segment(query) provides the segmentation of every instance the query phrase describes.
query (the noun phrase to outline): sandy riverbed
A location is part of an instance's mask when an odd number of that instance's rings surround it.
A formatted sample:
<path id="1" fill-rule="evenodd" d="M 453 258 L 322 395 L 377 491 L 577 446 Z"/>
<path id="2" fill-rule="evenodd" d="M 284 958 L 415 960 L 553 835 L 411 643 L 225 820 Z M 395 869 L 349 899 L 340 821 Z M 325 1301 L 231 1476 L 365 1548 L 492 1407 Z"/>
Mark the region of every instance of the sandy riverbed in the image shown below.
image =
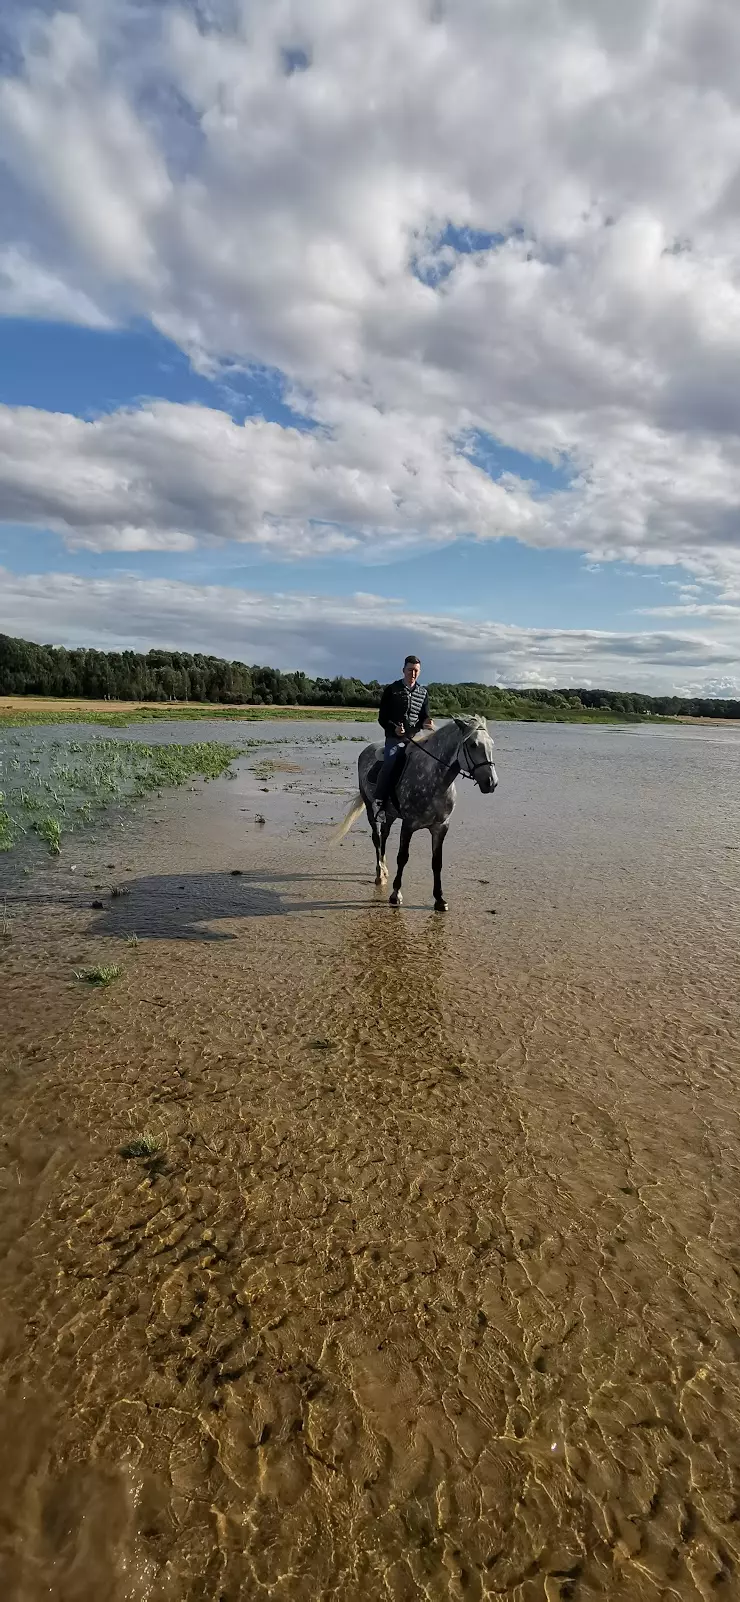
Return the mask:
<path id="1" fill-rule="evenodd" d="M 222 1602 L 438 1598 L 706 1599 L 738 1594 L 740 1429 L 737 1290 L 739 841 L 736 794 L 740 739 L 722 730 L 622 731 L 510 726 L 495 729 L 501 790 L 492 802 L 465 789 L 448 845 L 448 918 L 432 914 L 426 842 L 413 851 L 404 910 L 394 914 L 372 886 L 370 838 L 361 830 L 333 850 L 328 825 L 346 809 L 358 744 L 319 745 L 281 728 L 280 758 L 297 768 L 149 802 L 124 826 L 24 879 L 4 869 L 12 936 L 2 947 L 3 1186 L 0 1338 L 4 1381 L 1 1594 L 20 1602 Z M 123 977 L 101 994 L 82 990 L 72 971 L 91 962 L 121 962 Z M 154 1159 L 122 1159 L 120 1146 L 147 1130 L 160 1145 Z"/>

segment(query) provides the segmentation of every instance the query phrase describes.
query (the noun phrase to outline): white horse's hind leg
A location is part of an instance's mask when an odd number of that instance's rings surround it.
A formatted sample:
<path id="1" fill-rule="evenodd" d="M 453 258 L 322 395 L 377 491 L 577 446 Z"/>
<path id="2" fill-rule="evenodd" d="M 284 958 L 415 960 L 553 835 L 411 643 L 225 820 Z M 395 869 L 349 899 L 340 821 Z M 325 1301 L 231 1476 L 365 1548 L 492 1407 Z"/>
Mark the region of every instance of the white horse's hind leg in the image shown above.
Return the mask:
<path id="1" fill-rule="evenodd" d="M 391 823 L 384 819 L 381 830 L 380 847 L 381 847 L 379 867 L 379 874 L 378 883 L 385 884 L 388 879 L 388 870 L 386 860 L 386 846 L 391 827 Z"/>
<path id="2" fill-rule="evenodd" d="M 381 835 L 378 829 L 377 822 L 373 814 L 371 805 L 367 804 L 367 813 L 371 828 L 373 842 L 376 853 L 376 872 L 375 881 L 376 885 L 381 885 L 386 882 L 388 875 L 385 860 L 385 838 L 381 839 Z"/>

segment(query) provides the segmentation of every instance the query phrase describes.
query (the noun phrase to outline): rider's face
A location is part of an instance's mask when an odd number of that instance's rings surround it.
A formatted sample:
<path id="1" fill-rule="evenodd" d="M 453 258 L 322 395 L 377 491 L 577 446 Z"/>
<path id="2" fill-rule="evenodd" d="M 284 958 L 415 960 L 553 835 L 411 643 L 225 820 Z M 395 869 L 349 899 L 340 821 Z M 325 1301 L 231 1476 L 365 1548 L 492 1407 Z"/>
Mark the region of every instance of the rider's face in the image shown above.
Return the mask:
<path id="1" fill-rule="evenodd" d="M 414 686 L 419 676 L 420 670 L 420 664 L 418 663 L 410 663 L 405 665 L 403 674 L 405 682 L 410 689 Z"/>

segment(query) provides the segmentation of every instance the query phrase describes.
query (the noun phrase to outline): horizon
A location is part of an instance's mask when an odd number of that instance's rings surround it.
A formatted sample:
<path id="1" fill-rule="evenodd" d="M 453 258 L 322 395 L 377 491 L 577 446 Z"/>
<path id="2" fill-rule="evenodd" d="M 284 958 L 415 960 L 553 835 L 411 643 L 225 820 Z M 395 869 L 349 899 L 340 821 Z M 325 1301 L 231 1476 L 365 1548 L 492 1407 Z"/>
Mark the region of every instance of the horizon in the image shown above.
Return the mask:
<path id="1" fill-rule="evenodd" d="M 103 650 L 183 650 L 319 676 L 388 681 L 409 649 L 419 651 L 427 681 L 733 699 L 740 695 L 740 407 L 735 376 L 740 343 L 740 229 L 734 200 L 740 127 L 740 16 L 690 0 L 677 13 L 641 0 L 625 15 L 577 0 L 521 11 L 388 0 L 370 14 L 354 0 L 339 11 L 320 0 L 298 10 L 257 0 L 46 4 L 39 12 L 9 0 L 0 27 L 0 629 L 14 637 Z"/>
<path id="2" fill-rule="evenodd" d="M 607 685 L 561 684 L 552 686 L 532 685 L 518 686 L 480 680 L 439 681 L 422 673 L 422 682 L 440 690 L 484 690 L 517 697 L 603 695 L 617 697 L 634 696 L 648 700 L 677 699 L 665 691 L 651 697 L 650 692 L 638 689 L 627 690 Z M 149 656 L 183 656 L 212 662 L 251 673 L 275 673 L 286 678 L 303 679 L 309 684 L 330 683 L 339 678 L 359 685 L 363 690 L 383 689 L 388 680 L 365 680 L 350 672 L 340 675 L 310 675 L 298 666 L 283 670 L 265 662 L 245 662 L 237 658 L 231 659 L 206 652 L 191 652 L 159 646 L 144 652 L 131 653 L 146 661 Z M 7 691 L 0 689 L 0 700 L 84 700 L 121 702 L 130 700 L 146 701 L 147 697 L 143 692 L 132 698 L 113 693 L 105 696 L 81 691 L 62 695 L 52 691 Z M 4 640 L 13 645 L 26 645 L 37 651 L 65 650 L 68 654 L 98 652 L 98 648 L 86 645 L 67 646 L 28 640 L 0 631 L 0 681 L 3 673 L 1 654 Z M 710 697 L 695 696 L 680 698 L 688 703 L 701 701 L 735 704 L 735 697 Z M 192 697 L 171 695 L 164 699 L 180 705 L 210 703 Z M 122 656 L 125 652 L 101 652 L 105 656 Z M 326 702 L 327 710 L 340 703 Z M 588 710 L 590 702 L 582 705 Z M 261 704 L 261 699 L 252 704 Z"/>

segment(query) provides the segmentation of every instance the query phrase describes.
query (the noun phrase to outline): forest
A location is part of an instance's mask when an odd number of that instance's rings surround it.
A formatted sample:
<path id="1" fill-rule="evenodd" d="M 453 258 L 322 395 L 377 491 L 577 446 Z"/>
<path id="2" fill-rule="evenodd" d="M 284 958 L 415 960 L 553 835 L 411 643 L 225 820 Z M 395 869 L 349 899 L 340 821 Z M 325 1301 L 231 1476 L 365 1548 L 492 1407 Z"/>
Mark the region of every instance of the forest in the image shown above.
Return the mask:
<path id="1" fill-rule="evenodd" d="M 312 678 L 299 671 L 285 673 L 272 667 L 245 664 L 199 653 L 153 649 L 144 654 L 132 651 L 113 652 L 37 644 L 0 633 L 0 696 L 78 697 L 99 700 L 212 703 L 221 705 L 367 707 L 378 706 L 383 687 L 376 679 L 366 683 L 355 677 Z M 740 718 L 740 699 L 652 695 L 632 691 L 570 687 L 558 689 L 515 688 L 471 682 L 453 683 L 429 683 L 431 707 L 439 715 L 474 711 L 493 717 L 550 716 L 569 718 L 595 712 L 630 717 L 653 715 Z"/>

